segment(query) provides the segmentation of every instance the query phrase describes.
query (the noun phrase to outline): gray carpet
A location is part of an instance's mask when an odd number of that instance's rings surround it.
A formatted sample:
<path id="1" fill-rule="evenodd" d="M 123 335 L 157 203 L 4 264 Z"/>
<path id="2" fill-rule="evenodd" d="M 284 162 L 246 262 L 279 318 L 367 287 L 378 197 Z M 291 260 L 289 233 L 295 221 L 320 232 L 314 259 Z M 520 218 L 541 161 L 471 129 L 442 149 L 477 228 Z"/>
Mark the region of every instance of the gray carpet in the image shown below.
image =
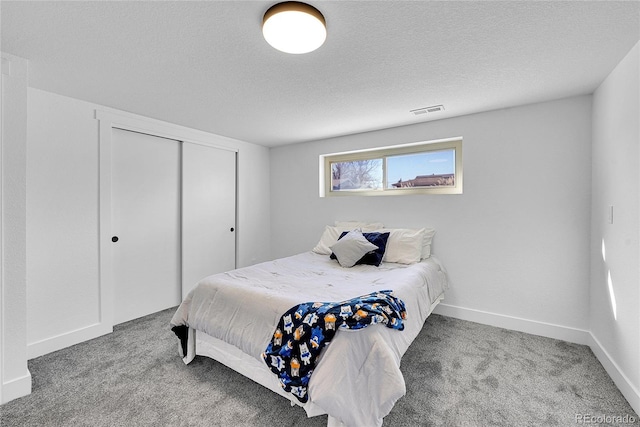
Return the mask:
<path id="1" fill-rule="evenodd" d="M 292 406 L 284 399 L 210 359 L 199 357 L 186 367 L 177 354 L 177 340 L 167 327 L 174 308 L 115 327 L 114 333 L 29 361 L 29 367 L 33 377 L 33 394 L 0 406 L 0 426 L 326 426 L 326 415 L 309 419 L 301 408 Z M 638 427 L 638 417 L 615 386 L 588 347 L 440 316 L 432 315 L 402 361 L 402 367 L 407 383 L 407 393 L 385 419 L 384 426 L 522 426 L 545 425 L 576 426 L 576 415 L 634 417 Z M 630 425 L 606 422 L 596 425 Z"/>

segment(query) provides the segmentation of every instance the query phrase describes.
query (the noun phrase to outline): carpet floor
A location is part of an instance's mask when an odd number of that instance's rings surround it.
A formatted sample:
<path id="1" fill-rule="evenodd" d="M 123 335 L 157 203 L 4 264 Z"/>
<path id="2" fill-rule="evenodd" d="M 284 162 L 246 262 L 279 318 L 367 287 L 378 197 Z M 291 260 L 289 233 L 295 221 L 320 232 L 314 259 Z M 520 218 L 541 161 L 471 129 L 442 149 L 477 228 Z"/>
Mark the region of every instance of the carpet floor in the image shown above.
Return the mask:
<path id="1" fill-rule="evenodd" d="M 32 394 L 0 406 L 0 425 L 4 427 L 25 426 L 298 426 L 326 426 L 327 416 L 307 418 L 304 410 L 211 359 L 198 357 L 189 365 L 184 365 L 177 353 L 177 339 L 169 329 L 169 321 L 175 309 L 170 309 L 116 326 L 113 333 L 28 361 L 33 380 Z M 407 393 L 384 420 L 384 426 L 513 426 L 640 425 L 637 416 L 588 347 L 432 314 L 401 362 L 407 384 Z"/>

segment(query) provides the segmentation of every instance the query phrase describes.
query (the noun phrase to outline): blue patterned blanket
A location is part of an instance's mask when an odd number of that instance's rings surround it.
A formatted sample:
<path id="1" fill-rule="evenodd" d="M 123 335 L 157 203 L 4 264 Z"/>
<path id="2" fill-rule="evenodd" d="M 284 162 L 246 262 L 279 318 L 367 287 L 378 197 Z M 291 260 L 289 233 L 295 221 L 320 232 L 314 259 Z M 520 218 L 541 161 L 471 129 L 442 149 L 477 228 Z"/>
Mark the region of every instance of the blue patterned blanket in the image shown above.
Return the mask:
<path id="1" fill-rule="evenodd" d="M 317 302 L 300 304 L 291 308 L 281 317 L 272 339 L 262 356 L 272 372 L 277 375 L 284 390 L 293 394 L 302 403 L 308 401 L 307 386 L 316 364 L 316 359 L 323 348 L 329 344 L 338 329 L 361 329 L 371 324 L 381 323 L 392 329 L 404 330 L 403 319 L 407 318 L 404 302 L 395 297 L 391 290 L 384 290 L 337 303 L 325 303 Z"/>

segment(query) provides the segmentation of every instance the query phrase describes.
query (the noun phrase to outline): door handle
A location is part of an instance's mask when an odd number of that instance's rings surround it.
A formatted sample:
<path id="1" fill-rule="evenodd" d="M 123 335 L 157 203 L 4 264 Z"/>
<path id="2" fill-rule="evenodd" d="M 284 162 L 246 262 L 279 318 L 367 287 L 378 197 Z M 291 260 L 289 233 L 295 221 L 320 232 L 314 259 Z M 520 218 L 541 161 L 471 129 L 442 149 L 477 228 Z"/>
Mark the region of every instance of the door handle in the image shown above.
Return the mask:
<path id="1" fill-rule="evenodd" d="M 118 236 L 113 236 L 111 239 L 111 241 L 115 243 L 116 242 L 119 240 Z"/>
<path id="2" fill-rule="evenodd" d="M 235 231 L 234 227 L 231 227 L 230 230 L 230 232 L 234 232 Z"/>

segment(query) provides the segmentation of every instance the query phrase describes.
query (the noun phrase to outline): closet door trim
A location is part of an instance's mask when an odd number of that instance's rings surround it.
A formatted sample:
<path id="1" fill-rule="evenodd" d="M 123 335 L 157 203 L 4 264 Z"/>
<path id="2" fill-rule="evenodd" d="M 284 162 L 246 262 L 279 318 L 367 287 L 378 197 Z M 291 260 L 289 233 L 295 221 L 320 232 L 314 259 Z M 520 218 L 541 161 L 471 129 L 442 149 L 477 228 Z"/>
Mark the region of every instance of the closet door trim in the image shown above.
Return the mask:
<path id="1" fill-rule="evenodd" d="M 99 323 L 106 332 L 112 332 L 114 319 L 114 287 L 112 271 L 113 263 L 111 252 L 111 239 L 112 221 L 111 214 L 112 202 L 111 198 L 112 138 L 112 129 L 116 128 L 184 142 L 208 146 L 233 152 L 239 155 L 240 150 L 230 145 L 237 145 L 239 141 L 181 126 L 133 114 L 125 113 L 110 109 L 95 109 L 95 116 L 99 124 L 99 256 Z M 236 225 L 238 217 L 237 204 L 236 206 Z M 236 265 L 237 263 L 237 244 L 236 246 Z"/>

